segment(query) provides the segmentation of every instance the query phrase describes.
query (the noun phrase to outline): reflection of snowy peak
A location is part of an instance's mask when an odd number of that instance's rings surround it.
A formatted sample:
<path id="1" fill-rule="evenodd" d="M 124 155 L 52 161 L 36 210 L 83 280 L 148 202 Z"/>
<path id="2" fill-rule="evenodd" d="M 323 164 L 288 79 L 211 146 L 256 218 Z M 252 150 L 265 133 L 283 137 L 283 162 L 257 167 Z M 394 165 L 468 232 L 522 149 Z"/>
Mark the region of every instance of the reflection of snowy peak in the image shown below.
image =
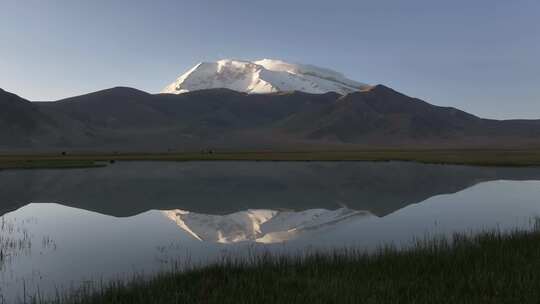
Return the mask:
<path id="1" fill-rule="evenodd" d="M 203 89 L 224 88 L 247 93 L 268 93 L 288 91 L 300 91 L 317 94 L 329 92 L 334 92 L 345 94 L 370 88 L 368 85 L 348 79 L 338 72 L 309 65 L 292 64 L 277 60 L 265 59 L 257 61 L 226 60 L 214 62 L 208 62 L 200 63 L 179 77 L 176 81 L 165 88 L 162 92 L 178 94 Z"/>
<path id="2" fill-rule="evenodd" d="M 273 243 L 288 240 L 305 231 L 324 228 L 353 217 L 366 217 L 372 214 L 368 212 L 342 208 L 337 210 L 313 209 L 300 212 L 267 210 L 252 210 L 242 211 L 226 215 L 215 215 L 199 214 L 181 210 L 164 211 L 165 215 L 172 220 L 181 228 L 199 240 L 223 243 L 231 243 L 243 241 L 252 241 L 264 243 Z"/>

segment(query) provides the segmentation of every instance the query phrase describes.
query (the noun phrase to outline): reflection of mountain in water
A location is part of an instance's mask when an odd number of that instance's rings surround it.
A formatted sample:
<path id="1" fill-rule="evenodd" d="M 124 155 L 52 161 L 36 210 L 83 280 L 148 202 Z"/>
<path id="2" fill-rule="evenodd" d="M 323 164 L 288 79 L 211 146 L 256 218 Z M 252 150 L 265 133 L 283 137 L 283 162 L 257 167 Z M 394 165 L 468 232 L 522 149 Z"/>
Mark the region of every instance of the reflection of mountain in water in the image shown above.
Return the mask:
<path id="1" fill-rule="evenodd" d="M 351 210 L 344 207 L 336 210 L 312 209 L 298 212 L 290 211 L 262 210 L 247 210 L 225 215 L 213 215 L 192 213 L 188 211 L 178 210 L 162 211 L 166 216 L 172 220 L 182 229 L 198 240 L 222 243 L 232 243 L 244 241 L 253 241 L 261 243 L 274 243 L 289 240 L 302 233 L 312 230 L 324 229 L 352 218 L 367 217 L 372 215 L 368 212 Z"/>
<path id="2" fill-rule="evenodd" d="M 115 216 L 131 216 L 152 209 L 170 210 L 178 209 L 207 214 L 227 214 L 250 209 L 290 210 L 327 209 L 347 208 L 355 210 L 367 210 L 376 215 L 382 216 L 413 203 L 417 203 L 435 195 L 457 192 L 480 182 L 494 180 L 540 180 L 540 168 L 505 168 L 444 165 L 430 165 L 407 162 L 121 162 L 104 168 L 57 170 L 28 170 L 0 171 L 0 212 L 4 213 L 32 202 L 53 202 Z"/>

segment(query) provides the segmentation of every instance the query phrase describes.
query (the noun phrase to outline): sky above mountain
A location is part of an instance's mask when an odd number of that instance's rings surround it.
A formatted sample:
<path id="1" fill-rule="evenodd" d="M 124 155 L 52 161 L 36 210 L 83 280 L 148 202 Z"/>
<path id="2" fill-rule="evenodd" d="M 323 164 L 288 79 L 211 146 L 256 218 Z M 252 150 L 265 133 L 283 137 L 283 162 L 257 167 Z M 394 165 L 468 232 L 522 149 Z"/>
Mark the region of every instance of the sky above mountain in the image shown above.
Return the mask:
<path id="1" fill-rule="evenodd" d="M 166 85 L 200 61 L 213 61 L 225 58 L 246 59 L 273 58 L 331 68 L 354 80 L 371 84 L 382 83 L 406 94 L 418 97 L 438 105 L 454 106 L 481 116 L 496 118 L 540 118 L 540 2 L 536 0 L 508 1 L 493 0 L 457 1 L 412 0 L 406 1 L 363 1 L 359 0 L 325 1 L 304 0 L 244 1 L 181 1 L 165 0 L 151 1 L 3 0 L 0 11 L 0 87 L 32 100 L 53 100 L 114 86 L 130 86 L 151 92 L 159 92 Z"/>

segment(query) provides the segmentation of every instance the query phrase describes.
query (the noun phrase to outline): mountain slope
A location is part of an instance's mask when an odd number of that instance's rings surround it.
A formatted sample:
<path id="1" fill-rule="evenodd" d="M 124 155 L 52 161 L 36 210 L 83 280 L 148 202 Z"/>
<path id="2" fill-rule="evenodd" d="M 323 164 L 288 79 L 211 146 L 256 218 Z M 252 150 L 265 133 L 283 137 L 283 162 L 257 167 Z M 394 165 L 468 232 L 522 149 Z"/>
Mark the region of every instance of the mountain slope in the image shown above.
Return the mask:
<path id="1" fill-rule="evenodd" d="M 330 92 L 336 92 L 340 94 L 345 94 L 366 89 L 370 86 L 346 78 L 341 74 L 331 70 L 308 65 L 292 64 L 277 60 L 265 59 L 251 62 L 247 61 L 226 59 L 215 62 L 206 62 L 200 63 L 182 75 L 174 82 L 165 88 L 162 92 L 166 93 L 179 94 L 198 90 L 220 88 L 224 88 L 247 93 L 270 93 L 292 91 L 301 91 L 309 93 L 320 94 Z"/>
<path id="2" fill-rule="evenodd" d="M 540 120 L 513 120 L 503 121 L 483 119 L 454 108 L 434 106 L 424 101 L 407 96 L 382 85 L 378 85 L 365 90 L 342 95 L 333 92 L 314 94 L 296 91 L 265 94 L 251 94 L 225 89 L 200 90 L 181 94 L 151 94 L 131 88 L 118 87 L 53 102 L 32 103 L 6 92 L 0 94 L 2 137 L 0 148 L 5 150 L 29 147 L 36 149 L 71 149 L 97 151 L 162 151 L 173 150 L 196 151 L 209 148 L 241 150 L 273 149 L 288 150 L 323 149 L 328 150 L 397 147 L 406 148 L 540 148 Z"/>
<path id="3" fill-rule="evenodd" d="M 385 140 L 403 138 L 409 141 L 414 140 L 448 139 L 468 136 L 482 124 L 483 120 L 477 117 L 453 108 L 437 107 L 420 100 L 408 97 L 382 85 L 378 85 L 368 91 L 351 93 L 338 99 L 331 105 L 314 112 L 304 113 L 287 122 L 284 127 L 296 131 L 304 132 L 307 137 L 312 139 L 331 138 L 346 142 L 355 142 L 381 139 Z"/>
<path id="4" fill-rule="evenodd" d="M 125 87 L 117 87 L 69 98 L 54 102 L 46 102 L 38 104 L 42 107 L 55 110 L 77 120 L 97 128 L 106 128 L 110 129 L 134 127 L 147 127 L 163 125 L 170 122 L 164 114 L 156 111 L 152 104 L 154 96 L 148 93 L 134 89 Z"/>
<path id="5" fill-rule="evenodd" d="M 536 120 L 522 121 L 502 121 L 483 119 L 455 108 L 435 106 L 421 100 L 407 96 L 382 85 L 378 85 L 368 90 L 352 93 L 339 98 L 333 104 L 301 113 L 281 123 L 280 129 L 304 138 L 317 141 L 343 142 L 354 144 L 373 144 L 379 146 L 410 146 L 451 147 L 455 145 L 463 147 L 499 146 L 538 145 L 540 134 L 540 121 Z"/>
<path id="6" fill-rule="evenodd" d="M 51 131 L 56 128 L 53 120 L 43 113 L 37 106 L 26 100 L 16 95 L 0 89 L 0 136 L 2 143 L 17 146 L 29 146 L 38 142 Z"/>

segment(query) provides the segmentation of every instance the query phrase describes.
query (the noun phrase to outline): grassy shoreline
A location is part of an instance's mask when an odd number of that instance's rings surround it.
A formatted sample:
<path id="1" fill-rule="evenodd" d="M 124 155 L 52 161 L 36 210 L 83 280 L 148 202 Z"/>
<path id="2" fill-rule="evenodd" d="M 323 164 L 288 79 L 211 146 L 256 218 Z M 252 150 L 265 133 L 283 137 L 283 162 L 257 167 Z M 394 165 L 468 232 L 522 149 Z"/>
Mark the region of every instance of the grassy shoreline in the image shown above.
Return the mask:
<path id="1" fill-rule="evenodd" d="M 345 250 L 327 254 L 317 253 L 302 257 L 291 257 L 263 255 L 248 262 L 241 260 L 227 260 L 205 267 L 184 272 L 163 273 L 150 280 L 136 279 L 128 283 L 116 282 L 96 290 L 87 289 L 62 296 L 51 303 L 64 304 L 123 303 L 330 303 L 537 303 L 540 295 L 540 230 L 531 231 L 515 231 L 510 233 L 486 232 L 475 236 L 459 234 L 454 236 L 452 240 L 438 239 L 417 242 L 413 249 L 399 250 L 389 247 L 372 254 L 354 250 Z"/>
<path id="2" fill-rule="evenodd" d="M 53 160 L 25 159 L 19 159 L 17 160 L 7 160 L 9 161 L 0 160 L 0 170 L 21 169 L 62 169 L 85 168 L 92 168 L 103 167 L 107 165 L 105 164 L 90 160 Z"/>
<path id="3" fill-rule="evenodd" d="M 292 151 L 288 152 L 270 151 L 221 152 L 177 153 L 125 153 L 65 154 L 52 154 L 0 155 L 0 169 L 17 168 L 51 168 L 88 167 L 101 166 L 97 162 L 120 161 L 412 161 L 421 163 L 440 164 L 472 165 L 479 166 L 540 166 L 540 150 L 400 150 L 363 150 L 361 151 Z"/>

